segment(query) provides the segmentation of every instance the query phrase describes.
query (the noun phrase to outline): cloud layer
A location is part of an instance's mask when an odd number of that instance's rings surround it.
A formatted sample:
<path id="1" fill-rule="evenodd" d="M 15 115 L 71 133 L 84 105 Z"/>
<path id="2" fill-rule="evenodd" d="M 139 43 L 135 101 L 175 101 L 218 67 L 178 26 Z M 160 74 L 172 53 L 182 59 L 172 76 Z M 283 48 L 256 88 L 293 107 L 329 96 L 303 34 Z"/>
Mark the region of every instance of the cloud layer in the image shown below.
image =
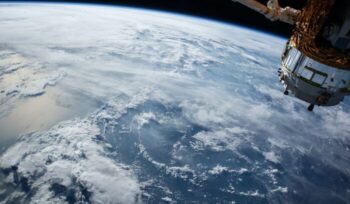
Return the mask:
<path id="1" fill-rule="evenodd" d="M 318 109 L 312 114 L 305 110 L 306 104 L 291 97 L 284 97 L 276 73 L 285 39 L 247 29 L 189 17 L 157 12 L 120 8 L 76 5 L 24 4 L 0 4 L 0 81 L 1 101 L 0 116 L 6 121 L 6 117 L 18 103 L 26 103 L 29 99 L 40 100 L 49 89 L 64 92 L 64 97 L 57 104 L 78 96 L 79 100 L 74 102 L 82 105 L 98 104 L 98 109 L 93 105 L 80 118 L 68 118 L 53 127 L 45 126 L 42 131 L 23 134 L 0 158 L 0 166 L 4 173 L 0 188 L 6 188 L 0 195 L 1 201 L 44 202 L 66 202 L 70 199 L 98 203 L 122 203 L 196 200 L 205 197 L 214 203 L 223 200 L 241 202 L 291 202 L 305 198 L 315 201 L 320 198 L 347 203 L 349 196 L 350 159 L 348 155 L 350 135 L 349 98 L 336 107 Z M 29 191 L 33 197 L 26 196 Z"/>

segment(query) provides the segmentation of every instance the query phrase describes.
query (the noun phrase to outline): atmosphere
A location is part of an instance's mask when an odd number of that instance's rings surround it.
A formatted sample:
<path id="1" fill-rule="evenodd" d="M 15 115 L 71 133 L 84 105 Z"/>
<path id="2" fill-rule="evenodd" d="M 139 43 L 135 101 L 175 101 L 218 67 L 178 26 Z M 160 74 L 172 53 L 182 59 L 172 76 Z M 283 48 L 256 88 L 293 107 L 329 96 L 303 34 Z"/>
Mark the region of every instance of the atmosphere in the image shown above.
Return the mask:
<path id="1" fill-rule="evenodd" d="M 292 34 L 293 27 L 289 25 L 275 21 L 277 22 L 272 22 L 260 14 L 255 12 L 250 9 L 231 0 L 109 0 L 95 1 L 91 0 L 81 1 L 44 1 L 38 0 L 34 2 L 55 2 L 78 3 L 103 4 L 117 6 L 126 6 L 143 8 L 180 13 L 207 18 L 230 23 L 243 25 L 268 32 L 287 37 Z M 289 6 L 294 8 L 301 9 L 305 4 L 306 0 L 279 0 L 281 6 Z M 260 3 L 266 4 L 267 0 L 259 0 Z"/>

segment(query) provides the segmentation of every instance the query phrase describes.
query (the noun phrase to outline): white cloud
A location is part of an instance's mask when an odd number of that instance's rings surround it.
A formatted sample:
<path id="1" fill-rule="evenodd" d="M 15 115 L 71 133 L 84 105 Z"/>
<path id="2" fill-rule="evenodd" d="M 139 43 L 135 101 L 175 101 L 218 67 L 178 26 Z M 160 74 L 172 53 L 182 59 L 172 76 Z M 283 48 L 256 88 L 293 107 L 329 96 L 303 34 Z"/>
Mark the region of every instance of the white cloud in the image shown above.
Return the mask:
<path id="1" fill-rule="evenodd" d="M 239 193 L 240 195 L 247 196 L 258 197 L 263 198 L 266 196 L 263 194 L 259 193 L 259 191 L 257 190 L 255 191 L 240 192 Z"/>
<path id="2" fill-rule="evenodd" d="M 272 189 L 271 192 L 276 192 L 287 193 L 288 191 L 288 187 L 282 187 L 280 186 L 275 189 Z"/>
<path id="3" fill-rule="evenodd" d="M 212 169 L 208 171 L 210 175 L 211 174 L 216 175 L 223 173 L 221 172 L 227 172 L 228 170 L 228 168 L 220 165 L 215 166 L 213 169 Z"/>
<path id="4" fill-rule="evenodd" d="M 150 112 L 145 112 L 140 114 L 136 116 L 135 115 L 134 121 L 137 123 L 138 127 L 139 128 L 140 128 L 145 125 L 149 123 L 150 123 L 150 121 L 154 120 L 155 122 L 156 118 L 156 117 L 154 113 Z"/>
<path id="5" fill-rule="evenodd" d="M 22 136 L 21 140 L 2 155 L 0 159 L 0 165 L 2 169 L 8 169 L 13 166 L 17 166 L 17 172 L 20 176 L 28 179 L 33 193 L 32 202 L 64 202 L 65 197 L 56 197 L 52 189 L 55 184 L 63 185 L 66 189 L 74 189 L 76 192 L 77 199 L 89 199 L 95 203 L 109 203 L 113 202 L 124 203 L 132 203 L 136 202 L 140 193 L 140 186 L 135 176 L 129 167 L 123 165 L 118 163 L 108 156 L 108 152 L 104 149 L 104 145 L 95 141 L 97 136 L 101 134 L 101 130 L 97 125 L 94 118 L 98 120 L 103 119 L 105 109 L 103 109 L 94 116 L 87 119 L 77 119 L 70 121 L 62 122 L 46 132 L 40 132 Z M 81 192 L 80 185 L 85 187 L 91 194 L 91 198 L 84 197 L 84 193 Z M 125 103 L 125 108 L 132 106 L 133 102 Z M 117 108 L 116 112 L 121 111 L 121 107 Z M 8 177 L 12 177 L 11 173 Z"/>
<path id="6" fill-rule="evenodd" d="M 237 146 L 239 146 L 244 139 L 241 138 L 244 137 L 248 137 L 250 133 L 250 131 L 237 127 L 233 127 L 235 128 L 231 128 L 215 131 L 204 131 L 200 132 L 193 136 L 193 138 L 201 142 L 203 146 L 211 149 L 217 151 L 224 151 L 229 150 L 233 151 L 236 150 Z"/>
<path id="7" fill-rule="evenodd" d="M 277 154 L 276 156 L 276 153 L 272 151 L 270 152 L 263 152 L 263 154 L 266 160 L 276 163 L 279 163 L 280 162 L 280 158 Z"/>

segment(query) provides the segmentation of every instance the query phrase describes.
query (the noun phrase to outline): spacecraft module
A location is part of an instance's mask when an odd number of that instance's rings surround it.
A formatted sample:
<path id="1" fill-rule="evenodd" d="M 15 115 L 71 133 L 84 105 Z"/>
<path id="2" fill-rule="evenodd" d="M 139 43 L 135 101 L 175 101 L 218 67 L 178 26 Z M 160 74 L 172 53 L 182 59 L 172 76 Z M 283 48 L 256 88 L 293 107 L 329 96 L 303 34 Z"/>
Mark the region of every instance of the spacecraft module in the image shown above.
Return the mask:
<path id="1" fill-rule="evenodd" d="M 333 106 L 338 104 L 343 100 L 345 96 L 350 95 L 350 1 L 340 0 L 308 0 L 305 6 L 301 11 L 289 7 L 281 8 L 277 0 L 270 0 L 266 6 L 254 0 L 233 0 L 243 4 L 263 14 L 268 18 L 272 20 L 279 20 L 286 23 L 293 24 L 295 27 L 292 35 L 287 43 L 281 58 L 281 66 L 278 71 L 280 81 L 286 90 L 284 92 L 287 96 L 290 92 L 296 97 L 310 104 L 307 110 L 312 111 L 315 105 L 320 106 Z"/>

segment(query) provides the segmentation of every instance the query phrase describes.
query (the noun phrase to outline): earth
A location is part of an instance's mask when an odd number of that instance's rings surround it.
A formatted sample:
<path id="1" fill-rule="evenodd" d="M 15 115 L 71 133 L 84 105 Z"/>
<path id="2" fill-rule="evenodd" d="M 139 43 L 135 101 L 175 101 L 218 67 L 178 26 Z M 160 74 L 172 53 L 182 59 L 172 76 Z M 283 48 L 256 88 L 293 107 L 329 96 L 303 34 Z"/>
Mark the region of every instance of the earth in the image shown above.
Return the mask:
<path id="1" fill-rule="evenodd" d="M 190 16 L 149 10 L 95 5 L 23 3 L 19 4 L 1 3 L 0 9 L 0 203 L 257 203 L 350 203 L 350 102 L 347 97 L 338 107 L 318 108 L 311 113 L 306 110 L 307 104 L 290 96 L 283 96 L 283 88 L 279 83 L 277 73 L 280 62 L 280 55 L 287 39 L 243 27 Z"/>

